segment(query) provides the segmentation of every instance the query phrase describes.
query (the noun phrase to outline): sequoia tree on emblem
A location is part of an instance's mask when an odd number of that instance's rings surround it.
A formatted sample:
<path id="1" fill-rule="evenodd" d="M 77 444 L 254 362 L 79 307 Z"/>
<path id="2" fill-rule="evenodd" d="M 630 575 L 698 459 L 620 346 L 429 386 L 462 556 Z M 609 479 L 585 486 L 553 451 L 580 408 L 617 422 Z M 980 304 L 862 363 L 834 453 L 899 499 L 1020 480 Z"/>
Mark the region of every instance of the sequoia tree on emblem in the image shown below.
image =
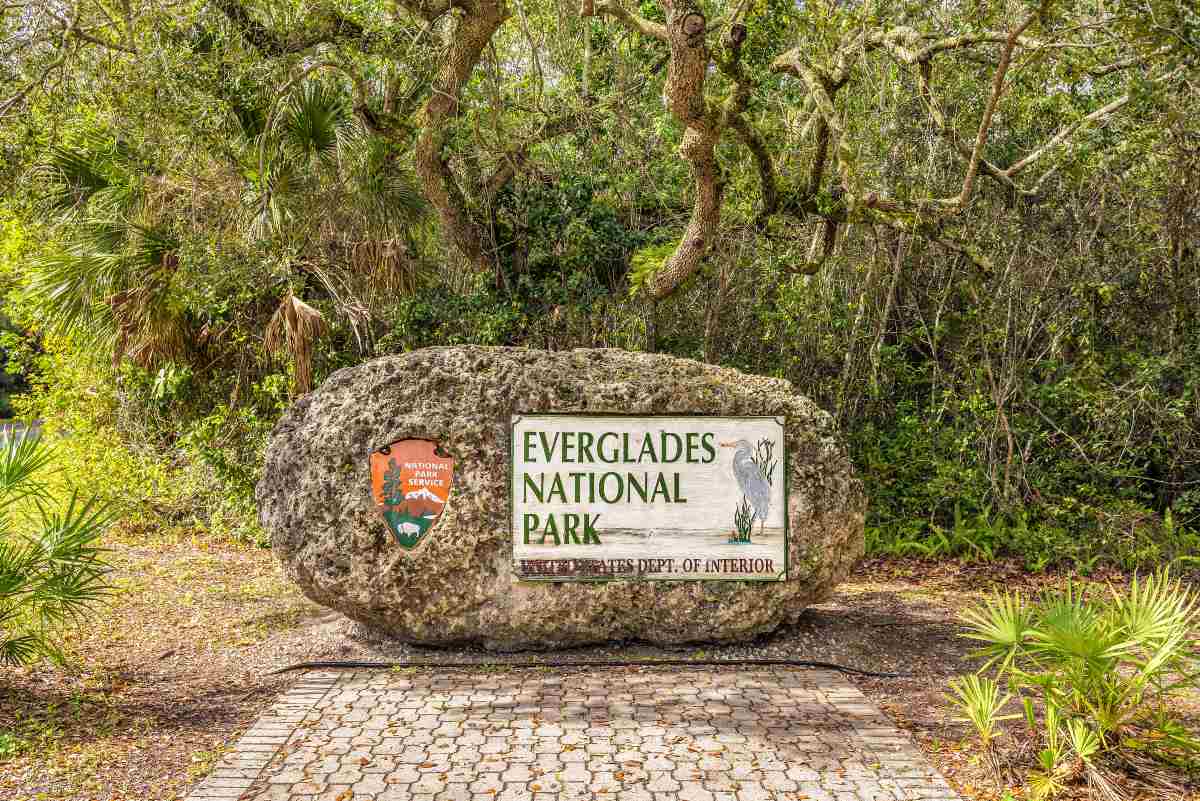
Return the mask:
<path id="1" fill-rule="evenodd" d="M 391 532 L 402 547 L 411 549 L 429 531 L 440 516 L 447 502 L 453 479 L 453 457 L 439 454 L 437 443 L 421 439 L 406 439 L 384 446 L 371 454 L 370 463 L 373 495 Z"/>

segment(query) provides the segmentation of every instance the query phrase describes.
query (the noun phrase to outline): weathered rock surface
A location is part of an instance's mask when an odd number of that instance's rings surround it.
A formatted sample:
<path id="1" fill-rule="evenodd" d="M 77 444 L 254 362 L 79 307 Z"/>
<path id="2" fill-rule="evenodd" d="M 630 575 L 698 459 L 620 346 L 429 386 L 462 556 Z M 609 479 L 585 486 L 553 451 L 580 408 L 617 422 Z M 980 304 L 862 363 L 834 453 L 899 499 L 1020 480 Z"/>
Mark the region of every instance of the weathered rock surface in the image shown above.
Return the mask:
<path id="1" fill-rule="evenodd" d="M 275 427 L 257 494 L 261 520 L 286 571 L 309 598 L 376 629 L 410 642 L 433 644 L 474 642 L 495 650 L 556 647 L 629 638 L 661 643 L 748 639 L 795 619 L 807 605 L 825 600 L 863 552 L 865 495 L 829 417 L 785 382 L 667 356 L 610 350 L 544 351 L 512 348 L 444 347 L 377 359 L 333 374 L 320 388 L 298 400 Z M 645 414 L 785 415 L 789 478 L 789 578 L 782 582 L 669 582 L 531 583 L 513 579 L 508 483 L 510 420 L 512 413 L 551 412 Z M 440 521 L 411 551 L 396 546 L 371 497 L 368 457 L 378 447 L 403 438 L 437 439 L 456 459 L 453 491 Z"/>

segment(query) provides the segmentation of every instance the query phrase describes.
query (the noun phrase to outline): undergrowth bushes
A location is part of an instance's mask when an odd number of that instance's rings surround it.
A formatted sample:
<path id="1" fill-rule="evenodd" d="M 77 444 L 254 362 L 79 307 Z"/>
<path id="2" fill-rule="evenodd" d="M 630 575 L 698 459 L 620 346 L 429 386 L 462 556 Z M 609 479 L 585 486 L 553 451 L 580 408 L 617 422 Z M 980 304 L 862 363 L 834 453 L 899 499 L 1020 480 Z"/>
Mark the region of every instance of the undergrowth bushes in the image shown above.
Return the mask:
<path id="1" fill-rule="evenodd" d="M 253 543 L 263 541 L 253 510 L 253 488 L 266 434 L 274 420 L 256 417 L 250 409 L 242 410 L 234 422 L 224 418 L 221 408 L 185 422 L 171 417 L 170 391 L 161 375 L 139 375 L 128 369 L 116 378 L 106 365 L 52 345 L 36 359 L 32 391 L 13 400 L 20 418 L 39 421 L 44 438 L 53 443 L 59 469 L 45 479 L 57 492 L 83 491 L 105 505 L 119 522 L 112 536 L 199 536 Z"/>

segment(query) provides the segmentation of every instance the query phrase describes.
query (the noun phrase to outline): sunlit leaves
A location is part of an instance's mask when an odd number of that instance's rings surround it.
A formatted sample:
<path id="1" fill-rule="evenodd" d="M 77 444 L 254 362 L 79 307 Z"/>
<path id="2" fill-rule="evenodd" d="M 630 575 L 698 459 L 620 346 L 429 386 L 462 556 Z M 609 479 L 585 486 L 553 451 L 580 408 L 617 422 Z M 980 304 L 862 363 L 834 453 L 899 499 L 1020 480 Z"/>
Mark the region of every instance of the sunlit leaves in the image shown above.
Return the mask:
<path id="1" fill-rule="evenodd" d="M 983 670 L 996 666 L 997 680 L 1024 703 L 1026 724 L 1036 729 L 1035 700 L 1044 708 L 1038 768 L 1029 775 L 1029 788 L 1037 799 L 1059 795 L 1077 772 L 1069 769 L 1067 758 L 1076 760 L 1094 793 L 1101 798 L 1118 799 L 1121 794 L 1100 758 L 1120 756 L 1122 749 L 1131 749 L 1168 761 L 1180 754 L 1200 755 L 1200 743 L 1179 733 L 1171 702 L 1178 692 L 1195 686 L 1198 668 L 1193 633 L 1200 621 L 1195 594 L 1164 570 L 1149 576 L 1135 577 L 1127 588 L 1110 587 L 1107 594 L 1089 593 L 1078 583 L 1046 592 L 1032 604 L 1014 595 L 996 595 L 962 614 L 969 638 L 984 644 L 981 654 L 990 657 Z M 982 676 L 969 676 L 951 683 L 955 701 L 975 726 L 985 747 L 996 737 L 994 723 L 1008 698 L 1000 699 L 1000 684 Z"/>
<path id="2" fill-rule="evenodd" d="M 97 542 L 112 518 L 107 508 L 94 501 L 84 501 L 74 494 L 58 509 L 37 479 L 50 465 L 53 455 L 48 445 L 36 432 L 0 435 L 0 663 L 19 664 L 30 662 L 39 657 L 62 658 L 54 641 L 62 626 L 78 621 L 111 592 L 101 546 Z M 15 520 L 18 504 L 27 520 Z"/>

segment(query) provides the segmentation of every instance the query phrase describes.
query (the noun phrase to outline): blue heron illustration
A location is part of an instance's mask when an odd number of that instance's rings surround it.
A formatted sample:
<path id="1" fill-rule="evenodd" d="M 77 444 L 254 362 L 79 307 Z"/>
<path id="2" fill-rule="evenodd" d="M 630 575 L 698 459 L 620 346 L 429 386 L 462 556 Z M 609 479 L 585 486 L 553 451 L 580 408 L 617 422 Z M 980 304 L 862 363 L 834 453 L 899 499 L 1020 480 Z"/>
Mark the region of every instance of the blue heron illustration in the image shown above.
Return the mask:
<path id="1" fill-rule="evenodd" d="M 771 485 L 764 475 L 764 466 L 758 463 L 755 447 L 747 440 L 741 439 L 734 442 L 722 442 L 720 447 L 731 447 L 735 449 L 732 464 L 732 472 L 742 493 L 752 507 L 754 516 L 760 521 L 760 534 L 764 529 L 770 506 Z M 770 467 L 772 473 L 774 468 L 773 463 Z"/>

